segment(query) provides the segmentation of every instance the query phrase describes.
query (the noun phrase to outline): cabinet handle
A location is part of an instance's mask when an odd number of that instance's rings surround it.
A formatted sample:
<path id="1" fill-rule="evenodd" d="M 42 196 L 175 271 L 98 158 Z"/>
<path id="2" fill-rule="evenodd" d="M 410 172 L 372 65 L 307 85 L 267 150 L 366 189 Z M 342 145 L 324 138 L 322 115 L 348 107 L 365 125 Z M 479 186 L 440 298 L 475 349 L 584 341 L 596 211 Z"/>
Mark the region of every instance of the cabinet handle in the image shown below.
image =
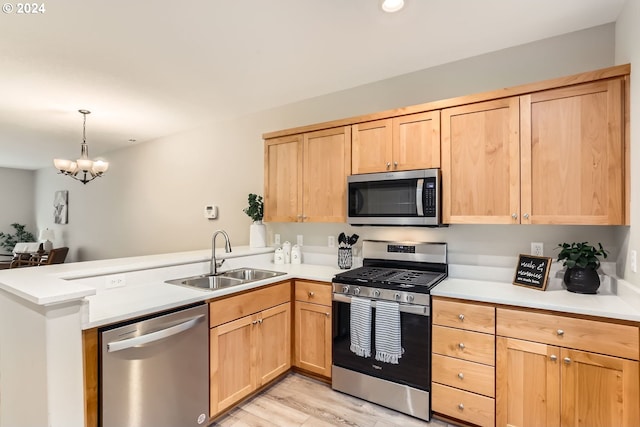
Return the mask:
<path id="1" fill-rule="evenodd" d="M 564 331 L 562 329 L 558 329 L 557 331 L 557 335 L 559 336 L 563 336 L 564 335 Z"/>
<path id="2" fill-rule="evenodd" d="M 457 374 L 459 375 L 457 375 L 459 379 L 463 380 L 464 379 L 464 375 L 461 371 L 460 373 Z"/>
<path id="3" fill-rule="evenodd" d="M 261 318 L 262 319 L 258 319 L 258 323 L 261 324 L 263 323 L 263 319 Z"/>
<path id="4" fill-rule="evenodd" d="M 397 168 L 398 166 L 398 162 L 396 160 L 394 163 L 394 168 L 398 169 Z"/>
<path id="5" fill-rule="evenodd" d="M 557 360 L 557 356 L 555 355 L 550 355 L 550 359 L 551 361 L 555 361 Z"/>
<path id="6" fill-rule="evenodd" d="M 526 219 L 530 218 L 529 217 L 529 214 L 527 213 L 526 213 L 522 216 Z"/>
<path id="7" fill-rule="evenodd" d="M 459 348 L 463 350 L 465 347 L 464 343 L 460 343 L 458 344 Z"/>
<path id="8" fill-rule="evenodd" d="M 326 317 L 329 317 L 330 315 L 330 313 L 329 312 L 325 312 Z"/>
<path id="9" fill-rule="evenodd" d="M 571 359 L 568 357 L 566 357 L 563 359 L 566 364 L 570 364 L 571 363 Z"/>
<path id="10" fill-rule="evenodd" d="M 465 314 L 460 314 L 458 317 L 460 321 L 464 321 L 465 316 L 463 315 Z"/>
<path id="11" fill-rule="evenodd" d="M 259 322 L 256 320 L 254 321 L 252 321 L 252 325 L 255 325 Z"/>
<path id="12" fill-rule="evenodd" d="M 464 410 L 464 406 L 463 403 L 459 403 L 458 405 L 458 409 L 463 410 Z"/>
<path id="13" fill-rule="evenodd" d="M 309 297 L 313 297 L 315 295 L 313 291 L 309 291 L 308 293 Z"/>
<path id="14" fill-rule="evenodd" d="M 517 214 L 516 213 L 512 213 L 511 217 L 514 219 L 517 219 Z"/>
<path id="15" fill-rule="evenodd" d="M 386 163 L 386 168 L 389 169 L 391 165 L 391 163 L 389 162 Z"/>

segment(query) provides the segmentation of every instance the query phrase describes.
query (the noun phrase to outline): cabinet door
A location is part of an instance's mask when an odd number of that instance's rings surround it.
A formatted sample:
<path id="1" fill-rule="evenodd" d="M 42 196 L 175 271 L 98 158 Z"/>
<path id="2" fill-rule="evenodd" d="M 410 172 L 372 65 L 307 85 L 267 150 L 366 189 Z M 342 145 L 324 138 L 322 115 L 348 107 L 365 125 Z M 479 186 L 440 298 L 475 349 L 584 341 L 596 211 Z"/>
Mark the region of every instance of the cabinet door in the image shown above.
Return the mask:
<path id="1" fill-rule="evenodd" d="M 624 145 L 622 129 L 623 93 L 623 79 L 614 79 L 541 92 L 521 97 L 522 167 L 522 223 L 553 224 L 623 224 L 624 208 Z"/>
<path id="2" fill-rule="evenodd" d="M 393 157 L 392 146 L 392 119 L 385 119 L 369 122 L 356 124 L 352 126 L 352 173 L 357 174 L 391 171 Z"/>
<path id="3" fill-rule="evenodd" d="M 502 337 L 497 337 L 496 392 L 496 427 L 503 427 L 509 426 L 518 427 L 526 427 L 530 426 L 551 427 L 560 425 L 560 348 L 532 342 Z"/>
<path id="4" fill-rule="evenodd" d="M 265 165 L 264 190 L 264 220 L 278 222 L 295 222 L 301 220 L 302 208 L 302 135 L 293 135 L 288 137 L 276 138 L 265 141 L 265 148 L 264 159 Z"/>
<path id="5" fill-rule="evenodd" d="M 392 124 L 393 130 L 393 161 L 392 166 L 393 170 L 410 170 L 440 167 L 440 111 L 432 111 L 393 118 Z"/>
<path id="6" fill-rule="evenodd" d="M 331 377 L 331 354 L 332 350 L 331 315 L 331 307 L 304 302 L 296 301 L 295 306 L 295 365 L 300 368 L 326 377 Z"/>
<path id="7" fill-rule="evenodd" d="M 442 139 L 443 223 L 476 223 L 507 224 L 519 222 L 520 207 L 519 113 L 518 98 L 510 98 L 455 107 L 442 110 Z"/>
<path id="8" fill-rule="evenodd" d="M 233 404 L 256 389 L 255 374 L 256 357 L 254 343 L 254 329 L 258 318 L 254 316 L 247 316 L 211 329 L 210 334 L 210 351 L 211 415 L 215 415 Z"/>
<path id="9" fill-rule="evenodd" d="M 291 323 L 291 319 L 290 302 L 274 307 L 260 313 L 258 320 L 258 329 L 256 345 L 259 356 L 256 372 L 258 376 L 257 381 L 258 386 L 264 385 L 289 369 L 291 365 L 291 337 L 290 333 Z"/>
<path id="10" fill-rule="evenodd" d="M 574 350 L 562 349 L 562 367 L 561 374 L 562 396 L 562 426 L 567 427 L 579 426 L 602 427 L 624 426 L 628 427 L 640 425 L 639 404 L 639 377 L 638 362 L 625 359 Z"/>
<path id="11" fill-rule="evenodd" d="M 346 127 L 337 128 L 304 134 L 303 163 L 303 222 L 346 222 L 346 180 L 351 171 L 351 127 Z"/>

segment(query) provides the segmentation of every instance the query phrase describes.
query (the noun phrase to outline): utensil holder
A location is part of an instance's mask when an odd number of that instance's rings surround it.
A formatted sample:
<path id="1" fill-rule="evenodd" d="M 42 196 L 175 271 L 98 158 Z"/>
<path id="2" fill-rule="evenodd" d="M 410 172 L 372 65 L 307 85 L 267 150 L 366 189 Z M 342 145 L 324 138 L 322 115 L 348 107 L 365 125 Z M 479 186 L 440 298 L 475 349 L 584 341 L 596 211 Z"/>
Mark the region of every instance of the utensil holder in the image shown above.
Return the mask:
<path id="1" fill-rule="evenodd" d="M 353 260 L 352 252 L 352 248 L 338 248 L 338 267 L 341 269 L 351 269 Z"/>

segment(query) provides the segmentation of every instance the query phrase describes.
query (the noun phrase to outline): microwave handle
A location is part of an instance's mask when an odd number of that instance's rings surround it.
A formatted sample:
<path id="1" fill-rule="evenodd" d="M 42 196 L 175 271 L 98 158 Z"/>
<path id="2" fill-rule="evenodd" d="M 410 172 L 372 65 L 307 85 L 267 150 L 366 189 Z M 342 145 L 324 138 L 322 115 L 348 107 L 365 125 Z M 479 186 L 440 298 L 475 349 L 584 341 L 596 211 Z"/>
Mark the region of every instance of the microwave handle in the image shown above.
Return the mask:
<path id="1" fill-rule="evenodd" d="M 416 201 L 417 215 L 420 216 L 424 216 L 423 197 L 424 178 L 421 178 L 417 179 L 416 192 Z"/>

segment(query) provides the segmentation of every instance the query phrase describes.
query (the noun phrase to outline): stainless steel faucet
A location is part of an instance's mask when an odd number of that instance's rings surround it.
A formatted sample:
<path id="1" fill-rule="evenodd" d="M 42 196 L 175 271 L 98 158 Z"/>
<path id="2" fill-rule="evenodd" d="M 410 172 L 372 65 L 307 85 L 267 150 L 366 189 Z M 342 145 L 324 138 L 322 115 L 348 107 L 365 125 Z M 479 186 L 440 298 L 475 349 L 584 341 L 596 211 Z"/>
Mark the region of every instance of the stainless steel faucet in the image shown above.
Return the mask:
<path id="1" fill-rule="evenodd" d="M 219 261 L 216 260 L 216 238 L 218 234 L 222 234 L 225 239 L 225 252 L 228 253 L 232 252 L 230 241 L 228 234 L 223 230 L 218 230 L 213 233 L 212 239 L 212 255 L 210 265 L 210 274 L 213 275 L 217 274 L 217 269 L 221 267 L 225 260 L 223 259 Z"/>

